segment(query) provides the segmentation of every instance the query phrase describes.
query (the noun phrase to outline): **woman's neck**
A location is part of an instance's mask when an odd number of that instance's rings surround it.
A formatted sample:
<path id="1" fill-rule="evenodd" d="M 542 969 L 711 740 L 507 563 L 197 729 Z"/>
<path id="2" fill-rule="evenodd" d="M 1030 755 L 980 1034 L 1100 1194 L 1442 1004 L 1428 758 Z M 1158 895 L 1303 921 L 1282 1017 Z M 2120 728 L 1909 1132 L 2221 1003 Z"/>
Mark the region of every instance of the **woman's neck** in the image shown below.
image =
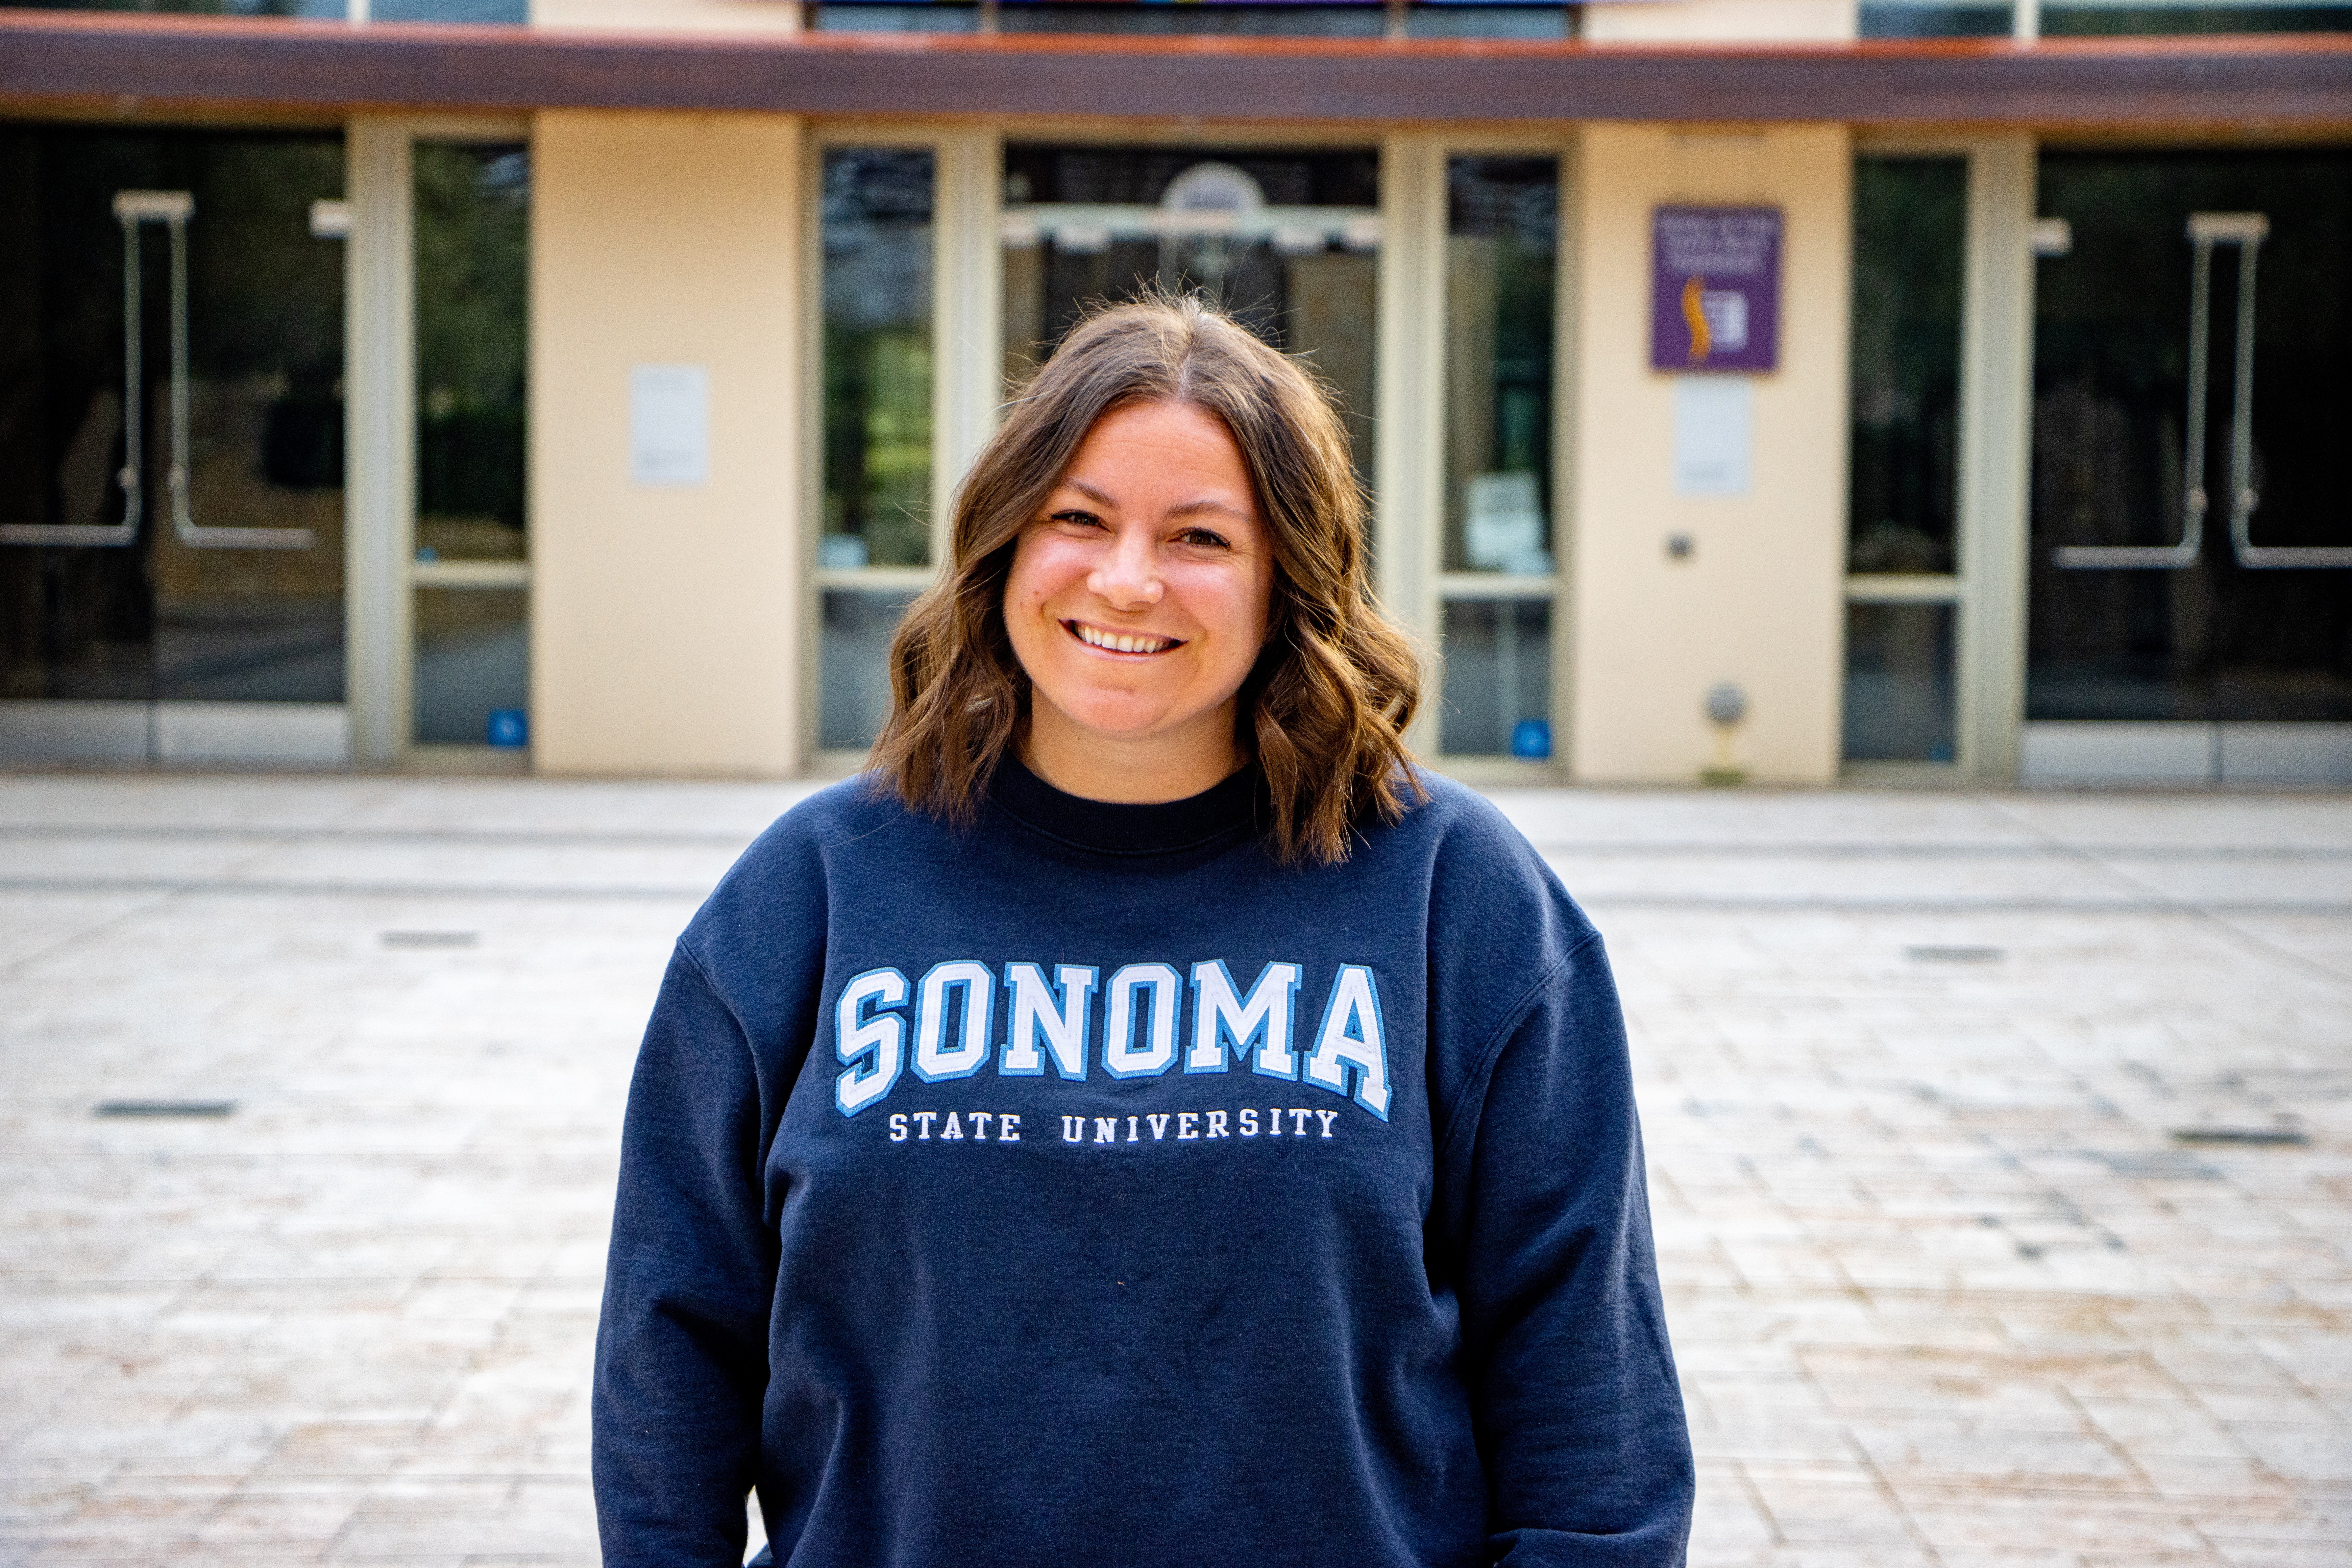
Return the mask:
<path id="1" fill-rule="evenodd" d="M 1084 799 L 1118 804 L 1157 804 L 1190 798 L 1231 777 L 1246 761 L 1233 739 L 1234 713 L 1230 704 L 1179 731 L 1129 739 L 1108 737 L 1077 728 L 1049 709 L 1033 714 L 1016 740 L 1017 755 L 1031 773 L 1055 789 Z"/>

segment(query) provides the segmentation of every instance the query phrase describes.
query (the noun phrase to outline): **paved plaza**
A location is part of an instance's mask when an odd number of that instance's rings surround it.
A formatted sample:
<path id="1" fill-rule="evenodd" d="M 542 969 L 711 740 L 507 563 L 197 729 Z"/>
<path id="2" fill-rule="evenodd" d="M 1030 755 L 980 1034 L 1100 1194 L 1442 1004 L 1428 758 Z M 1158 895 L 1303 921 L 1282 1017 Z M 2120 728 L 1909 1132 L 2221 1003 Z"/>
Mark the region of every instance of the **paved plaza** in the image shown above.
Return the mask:
<path id="1" fill-rule="evenodd" d="M 1668 1308 L 1701 1466 L 1696 1564 L 2210 1565 L 2291 1568 L 2352 1563 L 2352 798 L 1992 794 L 1555 791 L 1497 794 L 1608 935 L 1630 1011 Z M 442 779 L 11 774 L 0 788 L 0 1563 L 593 1563 L 586 1418 L 589 1362 L 625 1074 L 672 936 L 746 840 L 808 786 Z"/>

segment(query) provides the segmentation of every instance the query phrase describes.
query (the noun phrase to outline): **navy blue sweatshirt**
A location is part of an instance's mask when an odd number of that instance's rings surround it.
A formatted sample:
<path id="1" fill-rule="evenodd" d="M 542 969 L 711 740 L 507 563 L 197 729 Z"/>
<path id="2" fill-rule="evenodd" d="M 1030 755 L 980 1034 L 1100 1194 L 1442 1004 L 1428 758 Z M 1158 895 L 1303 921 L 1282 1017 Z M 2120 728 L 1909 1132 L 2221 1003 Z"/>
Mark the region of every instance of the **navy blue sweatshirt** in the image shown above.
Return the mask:
<path id="1" fill-rule="evenodd" d="M 1442 779 L 1400 825 L 1370 827 L 1344 865 L 1285 869 L 1262 850 L 1254 773 L 1168 805 L 1105 805 L 1060 794 L 1008 760 L 975 826 L 958 831 L 849 782 L 795 806 L 747 850 L 679 939 L 643 1045 L 629 1098 L 594 1386 L 594 1487 L 609 1568 L 740 1564 L 747 1489 L 755 1485 L 778 1563 L 814 1568 L 1062 1563 L 1433 1568 L 1460 1564 L 1671 1564 L 1683 1561 L 1694 1474 L 1657 1287 L 1622 1014 L 1598 934 L 1522 837 L 1483 799 Z"/>

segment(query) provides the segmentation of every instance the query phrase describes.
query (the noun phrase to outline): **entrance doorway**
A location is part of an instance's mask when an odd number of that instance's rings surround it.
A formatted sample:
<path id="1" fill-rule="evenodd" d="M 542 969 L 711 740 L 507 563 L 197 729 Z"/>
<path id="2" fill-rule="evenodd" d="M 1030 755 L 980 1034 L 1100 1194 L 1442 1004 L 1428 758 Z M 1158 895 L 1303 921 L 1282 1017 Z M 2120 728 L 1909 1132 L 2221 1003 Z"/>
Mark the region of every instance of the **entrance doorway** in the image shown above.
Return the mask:
<path id="1" fill-rule="evenodd" d="M 0 126 L 0 756 L 341 763 L 351 752 L 345 695 L 343 475 L 344 148 L 341 132 L 230 132 Z"/>
<path id="2" fill-rule="evenodd" d="M 2352 340 L 2352 149 L 2245 153 L 2050 152 L 2042 156 L 2037 305 L 2029 661 L 2022 770 L 2027 779 L 2178 782 L 2352 782 L 2352 489 L 2343 481 L 2342 433 L 2352 425 L 2352 384 L 2342 373 Z"/>

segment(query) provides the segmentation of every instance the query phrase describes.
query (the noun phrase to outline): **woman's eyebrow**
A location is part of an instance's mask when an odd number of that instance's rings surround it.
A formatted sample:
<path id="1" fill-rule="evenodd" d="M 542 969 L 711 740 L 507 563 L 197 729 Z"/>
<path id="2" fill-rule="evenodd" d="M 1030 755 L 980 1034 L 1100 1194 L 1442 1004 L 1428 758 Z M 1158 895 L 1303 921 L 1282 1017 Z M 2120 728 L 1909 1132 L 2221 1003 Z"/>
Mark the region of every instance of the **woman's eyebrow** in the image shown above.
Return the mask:
<path id="1" fill-rule="evenodd" d="M 1242 521 L 1252 521 L 1252 514 L 1241 509 L 1211 498 L 1202 498 L 1184 502 L 1171 509 L 1167 515 L 1171 518 L 1194 516 L 1203 514 L 1219 514 Z"/>
<path id="2" fill-rule="evenodd" d="M 1103 506 L 1116 510 L 1118 504 L 1114 497 L 1081 478 L 1067 477 L 1063 480 L 1064 486 L 1078 491 Z"/>

